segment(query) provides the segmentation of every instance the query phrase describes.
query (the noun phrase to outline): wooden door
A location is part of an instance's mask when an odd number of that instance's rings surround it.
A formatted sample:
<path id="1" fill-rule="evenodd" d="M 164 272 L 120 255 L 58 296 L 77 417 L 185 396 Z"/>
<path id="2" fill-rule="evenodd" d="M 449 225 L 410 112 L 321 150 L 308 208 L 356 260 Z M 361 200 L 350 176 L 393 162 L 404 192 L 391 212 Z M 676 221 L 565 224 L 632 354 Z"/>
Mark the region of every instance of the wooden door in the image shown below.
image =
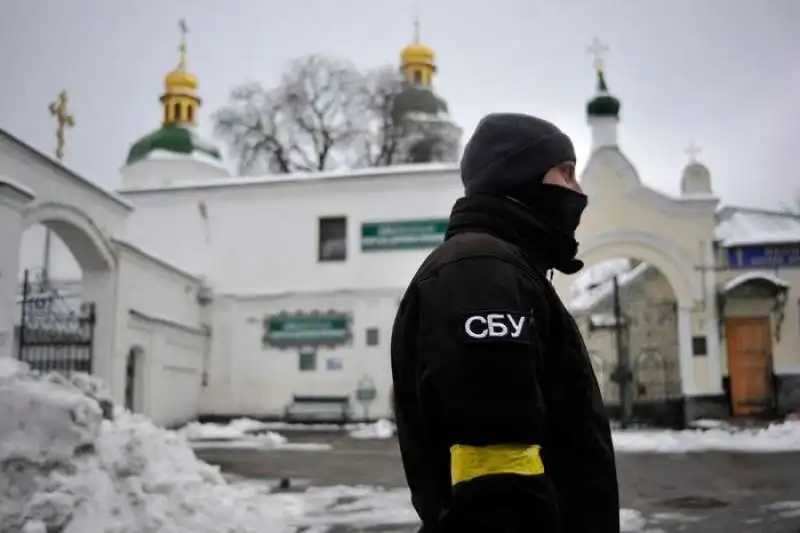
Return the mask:
<path id="1" fill-rule="evenodd" d="M 774 397 L 772 374 L 772 343 L 769 317 L 735 317 L 725 319 L 725 326 L 732 407 L 734 416 L 750 416 L 768 413 L 773 407 Z"/>

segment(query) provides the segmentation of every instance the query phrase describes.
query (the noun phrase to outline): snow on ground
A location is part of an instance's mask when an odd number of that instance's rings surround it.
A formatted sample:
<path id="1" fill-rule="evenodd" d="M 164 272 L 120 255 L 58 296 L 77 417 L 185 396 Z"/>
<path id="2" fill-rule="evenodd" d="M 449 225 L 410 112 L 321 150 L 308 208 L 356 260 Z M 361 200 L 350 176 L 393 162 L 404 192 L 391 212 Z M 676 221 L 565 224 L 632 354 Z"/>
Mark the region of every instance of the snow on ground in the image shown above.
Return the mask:
<path id="1" fill-rule="evenodd" d="M 59 531 L 63 533 L 138 533 L 147 531 L 217 533 L 224 523 L 227 531 L 248 532 L 292 531 L 286 526 L 303 511 L 295 502 L 285 502 L 275 495 L 265 495 L 263 489 L 226 484 L 218 469 L 197 460 L 183 435 L 156 427 L 146 418 L 119 411 L 114 421 L 104 420 L 97 393 L 105 390 L 98 381 L 83 376 L 68 380 L 56 374 L 39 377 L 28 372 L 26 367 L 11 359 L 0 359 L 0 531 Z"/>
<path id="2" fill-rule="evenodd" d="M 227 424 L 206 423 L 192 422 L 181 428 L 180 432 L 184 434 L 190 440 L 213 440 L 236 439 L 268 430 L 267 426 L 262 422 L 246 418 L 233 419 Z M 276 440 L 285 440 L 282 436 Z"/>
<path id="3" fill-rule="evenodd" d="M 619 453 L 678 453 L 712 451 L 759 453 L 800 451 L 800 420 L 790 420 L 755 429 L 738 428 L 723 421 L 702 419 L 691 423 L 696 429 L 678 431 L 647 429 L 624 430 L 614 429 L 613 436 L 615 450 Z M 352 438 L 361 439 L 386 439 L 394 436 L 396 427 L 391 421 L 382 419 L 372 424 L 363 424 L 350 427 L 349 433 Z"/>
<path id="4" fill-rule="evenodd" d="M 344 425 L 320 424 L 267 423 L 245 418 L 233 419 L 229 424 L 191 422 L 178 431 L 187 437 L 195 449 L 211 447 L 240 448 L 260 447 L 316 449 L 330 449 L 330 445 L 313 443 L 290 443 L 286 437 L 271 430 L 279 428 L 288 431 L 305 431 L 336 432 L 347 431 L 353 439 L 387 439 L 394 436 L 396 427 L 394 423 L 386 419 L 380 419 L 373 423 L 348 424 Z"/>
<path id="5" fill-rule="evenodd" d="M 0 532 L 123 533 L 185 533 L 255 533 L 325 531 L 336 524 L 356 527 L 407 525 L 411 531 L 417 519 L 411 507 L 407 489 L 388 490 L 372 487 L 337 487 L 311 488 L 302 493 L 271 493 L 268 484 L 226 482 L 219 470 L 197 459 L 185 434 L 156 427 L 147 418 L 117 409 L 113 420 L 104 420 L 101 402 L 107 399 L 106 390 L 99 381 L 82 375 L 70 379 L 54 374 L 40 376 L 30 373 L 25 366 L 11 359 L 0 359 Z M 624 531 L 640 531 L 644 526 L 644 518 L 634 510 L 621 510 Z"/>
<path id="6" fill-rule="evenodd" d="M 304 450 L 330 450 L 331 446 L 325 443 L 291 443 L 284 435 L 268 430 L 268 424 L 259 421 L 246 418 L 239 418 L 225 424 L 191 422 L 177 431 L 185 436 L 194 449 L 224 448 L 229 449 L 259 449 L 274 448 Z"/>
<path id="7" fill-rule="evenodd" d="M 350 430 L 349 434 L 352 438 L 359 439 L 387 439 L 393 437 L 395 433 L 396 427 L 394 423 L 385 419 L 381 419 L 376 422 L 371 424 L 363 424 L 353 428 Z"/>
<path id="8" fill-rule="evenodd" d="M 612 433 L 616 452 L 643 453 L 677 453 L 715 451 L 753 453 L 760 453 L 800 451 L 800 420 L 788 420 L 781 423 L 775 423 L 763 428 L 745 429 L 722 425 L 717 426 L 711 422 L 703 422 L 702 426 L 711 428 L 706 430 L 698 429 L 679 431 L 649 430 L 617 430 Z"/>

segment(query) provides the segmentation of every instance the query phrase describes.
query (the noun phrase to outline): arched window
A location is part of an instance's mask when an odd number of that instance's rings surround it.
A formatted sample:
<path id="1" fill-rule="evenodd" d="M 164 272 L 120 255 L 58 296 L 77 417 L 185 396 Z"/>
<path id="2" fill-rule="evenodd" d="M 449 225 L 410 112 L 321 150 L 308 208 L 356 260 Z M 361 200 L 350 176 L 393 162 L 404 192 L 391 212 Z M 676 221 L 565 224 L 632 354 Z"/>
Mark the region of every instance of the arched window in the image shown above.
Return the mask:
<path id="1" fill-rule="evenodd" d="M 182 120 L 181 111 L 181 106 L 179 102 L 175 102 L 173 105 L 173 117 L 175 121 L 180 121 Z"/>
<path id="2" fill-rule="evenodd" d="M 187 105 L 187 122 L 191 122 L 190 123 L 194 121 L 194 106 L 190 105 Z"/>

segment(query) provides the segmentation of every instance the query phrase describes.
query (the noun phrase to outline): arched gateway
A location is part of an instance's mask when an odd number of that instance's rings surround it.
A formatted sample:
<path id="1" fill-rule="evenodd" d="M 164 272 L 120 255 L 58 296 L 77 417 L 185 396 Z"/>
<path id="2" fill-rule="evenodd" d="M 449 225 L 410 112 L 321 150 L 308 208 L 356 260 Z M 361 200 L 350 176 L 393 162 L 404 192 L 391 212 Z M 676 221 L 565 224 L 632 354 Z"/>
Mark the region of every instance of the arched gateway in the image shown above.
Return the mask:
<path id="1" fill-rule="evenodd" d="M 3 160 L 3 170 L 8 175 L 0 177 L 0 247 L 3 251 L 0 265 L 0 305 L 0 356 L 16 357 L 41 370 L 88 371 L 108 379 L 112 376 L 116 306 L 116 276 L 117 262 L 109 235 L 120 226 L 132 208 L 121 200 L 88 182 L 4 132 L 0 132 L 0 148 L 12 156 Z M 28 228 L 40 224 L 58 237 L 73 255 L 82 272 L 81 303 L 68 302 L 49 287 L 47 272 L 19 271 L 21 234 Z M 20 297 L 20 279 L 23 283 Z"/>
<path id="2" fill-rule="evenodd" d="M 721 394 L 721 377 L 714 262 L 714 241 L 715 215 L 718 199 L 712 194 L 707 171 L 699 182 L 693 173 L 688 179 L 685 174 L 681 197 L 674 198 L 653 190 L 642 183 L 635 169 L 620 149 L 617 141 L 620 101 L 609 94 L 602 68 L 597 69 L 598 84 L 596 96 L 586 106 L 592 133 L 592 154 L 581 178 L 582 187 L 589 197 L 589 205 L 583 218 L 577 237 L 580 243 L 579 255 L 588 268 L 612 259 L 629 258 L 658 270 L 672 289 L 677 327 L 677 362 L 679 366 L 680 387 L 687 417 L 693 417 L 693 398 Z M 556 276 L 553 283 L 560 294 L 567 302 L 574 277 Z M 692 344 L 702 337 L 708 357 L 694 357 Z"/>

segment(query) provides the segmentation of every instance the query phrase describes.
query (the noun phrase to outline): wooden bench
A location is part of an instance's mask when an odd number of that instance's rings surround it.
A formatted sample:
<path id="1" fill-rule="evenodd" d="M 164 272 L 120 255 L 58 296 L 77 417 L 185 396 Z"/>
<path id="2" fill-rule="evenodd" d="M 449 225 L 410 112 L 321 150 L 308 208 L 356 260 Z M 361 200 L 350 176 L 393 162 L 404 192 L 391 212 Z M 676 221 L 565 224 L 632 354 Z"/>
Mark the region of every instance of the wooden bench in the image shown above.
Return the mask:
<path id="1" fill-rule="evenodd" d="M 292 401 L 286 406 L 284 416 L 286 422 L 292 422 L 301 421 L 308 422 L 317 421 L 336 422 L 344 424 L 350 419 L 350 396 L 324 395 L 293 395 Z"/>

